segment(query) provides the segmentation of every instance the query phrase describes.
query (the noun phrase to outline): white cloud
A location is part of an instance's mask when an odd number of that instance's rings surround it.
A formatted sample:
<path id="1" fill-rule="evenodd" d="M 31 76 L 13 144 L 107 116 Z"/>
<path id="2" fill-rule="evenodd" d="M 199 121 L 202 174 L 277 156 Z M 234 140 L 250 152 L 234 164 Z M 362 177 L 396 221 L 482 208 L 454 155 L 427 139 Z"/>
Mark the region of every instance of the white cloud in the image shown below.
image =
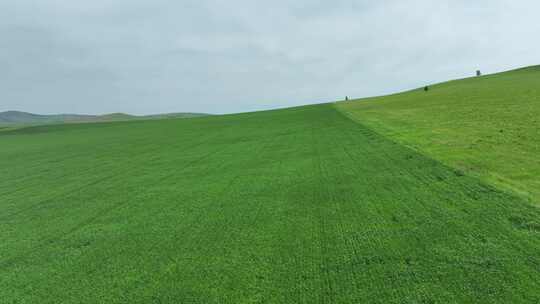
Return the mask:
<path id="1" fill-rule="evenodd" d="M 540 45 L 536 37 L 540 30 L 536 14 L 540 7 L 536 1 L 462 1 L 393 0 L 385 1 L 276 1 L 270 2 L 205 0 L 195 1 L 157 1 L 97 0 L 84 2 L 63 0 L 0 0 L 0 80 L 2 84 L 0 110 L 16 109 L 43 113 L 62 112 L 102 113 L 109 112 L 151 113 L 177 111 L 192 111 L 221 113 L 254 110 L 338 99 L 346 95 L 359 97 L 386 93 L 471 74 L 478 68 L 488 72 L 539 63 Z"/>

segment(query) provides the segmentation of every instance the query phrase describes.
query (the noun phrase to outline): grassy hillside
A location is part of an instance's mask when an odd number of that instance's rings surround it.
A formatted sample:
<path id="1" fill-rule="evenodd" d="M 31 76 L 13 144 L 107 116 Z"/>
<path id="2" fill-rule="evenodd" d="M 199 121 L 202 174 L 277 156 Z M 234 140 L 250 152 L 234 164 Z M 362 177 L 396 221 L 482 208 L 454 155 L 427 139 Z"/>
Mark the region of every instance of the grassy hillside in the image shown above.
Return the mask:
<path id="1" fill-rule="evenodd" d="M 444 163 L 503 188 L 512 190 L 540 204 L 540 65 L 504 73 L 449 82 L 432 86 L 428 92 L 421 89 L 396 95 L 339 103 L 338 107 L 346 113 L 376 131 L 392 139 L 416 149 Z"/>
<path id="2" fill-rule="evenodd" d="M 172 113 L 152 115 L 138 116 L 121 113 L 114 113 L 102 115 L 89 115 L 67 114 L 42 115 L 17 111 L 6 111 L 4 112 L 0 112 L 0 127 L 34 125 L 56 124 L 67 123 L 96 122 L 124 121 L 133 120 L 165 119 L 166 118 L 187 118 L 205 116 L 208 114 L 194 113 Z"/>
<path id="3" fill-rule="evenodd" d="M 193 119 L 45 126 L 0 132 L 0 287 L 0 299 L 5 303 L 396 303 L 540 303 L 540 209 L 389 140 L 342 115 L 331 104 L 274 111 Z"/>

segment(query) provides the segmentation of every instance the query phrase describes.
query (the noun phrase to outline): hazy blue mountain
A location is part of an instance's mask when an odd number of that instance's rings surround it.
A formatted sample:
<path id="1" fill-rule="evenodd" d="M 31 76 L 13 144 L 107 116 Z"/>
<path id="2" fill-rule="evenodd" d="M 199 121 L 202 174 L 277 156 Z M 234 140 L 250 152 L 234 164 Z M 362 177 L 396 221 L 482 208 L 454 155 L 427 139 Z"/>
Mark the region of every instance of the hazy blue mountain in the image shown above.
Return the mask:
<path id="1" fill-rule="evenodd" d="M 102 115 L 90 115 L 68 114 L 61 114 L 43 115 L 17 111 L 6 111 L 4 112 L 0 112 L 0 125 L 13 125 L 36 124 L 66 123 L 89 122 L 120 121 L 132 120 L 151 119 L 183 118 L 197 117 L 207 115 L 209 114 L 195 113 L 171 113 L 151 115 L 139 116 L 131 115 L 123 113 L 114 113 Z"/>

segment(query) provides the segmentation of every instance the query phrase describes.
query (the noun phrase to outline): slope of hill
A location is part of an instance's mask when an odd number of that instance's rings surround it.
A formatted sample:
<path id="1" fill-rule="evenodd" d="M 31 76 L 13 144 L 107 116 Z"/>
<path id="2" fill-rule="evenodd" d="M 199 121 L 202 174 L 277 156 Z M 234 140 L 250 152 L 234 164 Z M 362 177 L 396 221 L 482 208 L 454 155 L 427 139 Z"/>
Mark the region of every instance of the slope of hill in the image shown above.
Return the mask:
<path id="1" fill-rule="evenodd" d="M 345 117 L 330 104 L 273 111 L 201 118 L 194 120 L 164 120 L 42 126 L 0 133 L 0 295 L 4 303 L 428 303 L 540 303 L 540 209 L 394 142 Z"/>
<path id="2" fill-rule="evenodd" d="M 41 115 L 17 111 L 7 111 L 5 112 L 0 112 L 0 125 L 25 125 L 48 124 L 67 123 L 90 122 L 120 121 L 135 120 L 159 119 L 170 118 L 179 118 L 198 117 L 207 115 L 208 114 L 194 113 L 172 113 L 152 115 L 138 116 L 130 115 L 122 113 L 114 113 L 102 115 L 91 115 L 63 114 Z"/>
<path id="3" fill-rule="evenodd" d="M 394 95 L 338 103 L 338 108 L 374 130 L 392 139 L 409 146 L 468 174 L 472 174 L 500 187 L 511 190 L 540 203 L 540 66 L 534 66 L 513 71 L 481 77 L 458 80 L 431 86 L 428 93 L 421 89 Z"/>

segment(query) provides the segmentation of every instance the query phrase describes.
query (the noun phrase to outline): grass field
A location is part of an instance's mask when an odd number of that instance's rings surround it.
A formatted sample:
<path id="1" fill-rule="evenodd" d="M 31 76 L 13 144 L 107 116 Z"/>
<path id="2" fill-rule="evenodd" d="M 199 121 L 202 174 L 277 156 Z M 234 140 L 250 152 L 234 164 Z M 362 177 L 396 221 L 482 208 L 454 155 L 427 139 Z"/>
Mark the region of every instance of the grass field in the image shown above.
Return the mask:
<path id="1" fill-rule="evenodd" d="M 503 73 L 449 82 L 432 86 L 427 93 L 421 89 L 396 95 L 339 103 L 339 108 L 376 131 L 398 142 L 409 146 L 427 155 L 468 174 L 476 176 L 496 186 L 513 192 L 540 204 L 540 65 Z"/>
<path id="2" fill-rule="evenodd" d="M 190 119 L 33 127 L 0 133 L 0 303 L 536 303 L 540 302 L 540 210 L 519 197 L 510 195 L 377 134 L 343 114 L 330 104 L 273 111 Z"/>

